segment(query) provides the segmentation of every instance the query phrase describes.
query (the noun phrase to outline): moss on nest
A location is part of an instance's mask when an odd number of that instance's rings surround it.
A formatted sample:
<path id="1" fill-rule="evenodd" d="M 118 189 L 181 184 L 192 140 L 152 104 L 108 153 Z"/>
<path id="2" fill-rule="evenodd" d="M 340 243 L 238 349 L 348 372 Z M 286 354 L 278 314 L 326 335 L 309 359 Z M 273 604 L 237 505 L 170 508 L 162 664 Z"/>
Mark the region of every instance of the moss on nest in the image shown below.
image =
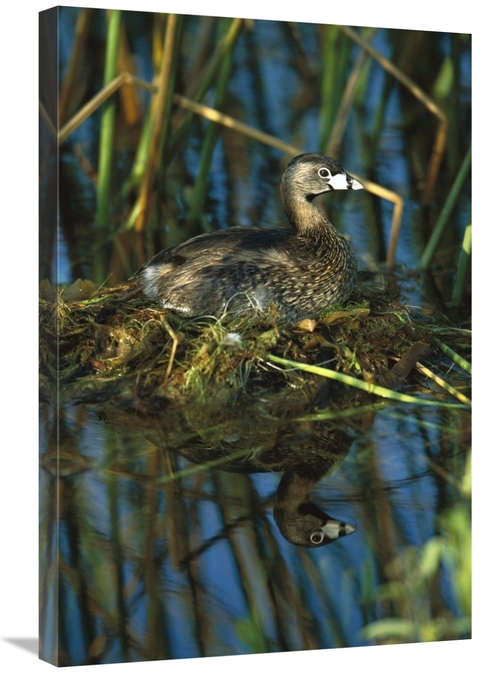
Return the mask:
<path id="1" fill-rule="evenodd" d="M 238 398 L 258 395 L 260 391 L 293 383 L 292 377 L 268 361 L 269 354 L 308 364 L 326 364 L 331 369 L 377 382 L 383 379 L 391 365 L 417 342 L 426 342 L 433 347 L 427 359 L 435 364 L 439 362 L 436 340 L 439 328 L 412 314 L 394 292 L 386 291 L 374 295 L 358 291 L 349 307 L 331 311 L 320 320 L 285 329 L 274 324 L 271 316 L 217 320 L 209 318 L 184 319 L 146 303 L 142 297 L 123 300 L 127 287 L 99 289 L 87 281 L 78 281 L 69 287 L 57 290 L 46 281 L 40 286 L 40 386 L 42 398 L 52 400 L 56 386 L 62 401 L 95 403 L 112 400 L 116 406 L 151 413 L 173 403 L 210 402 L 214 404 L 233 404 Z M 462 330 L 447 329 L 446 343 L 464 356 L 469 355 L 470 343 L 469 334 Z"/>

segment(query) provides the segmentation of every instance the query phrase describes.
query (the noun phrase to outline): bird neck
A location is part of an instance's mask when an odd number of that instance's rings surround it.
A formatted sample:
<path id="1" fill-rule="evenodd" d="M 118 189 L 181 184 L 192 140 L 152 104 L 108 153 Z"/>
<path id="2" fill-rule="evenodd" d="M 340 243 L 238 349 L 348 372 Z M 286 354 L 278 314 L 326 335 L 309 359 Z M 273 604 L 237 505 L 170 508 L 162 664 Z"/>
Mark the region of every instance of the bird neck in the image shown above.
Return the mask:
<path id="1" fill-rule="evenodd" d="M 276 502 L 282 509 L 294 511 L 297 510 L 300 504 L 308 500 L 308 494 L 312 490 L 327 471 L 327 469 L 311 470 L 307 467 L 300 466 L 299 469 L 294 469 L 286 471 L 283 475 L 276 493 Z"/>
<path id="2" fill-rule="evenodd" d="M 293 199 L 285 195 L 283 197 L 283 203 L 286 215 L 292 227 L 298 235 L 303 235 L 310 236 L 326 230 L 337 233 L 337 231 L 314 203 L 304 196 L 299 198 L 295 195 Z"/>

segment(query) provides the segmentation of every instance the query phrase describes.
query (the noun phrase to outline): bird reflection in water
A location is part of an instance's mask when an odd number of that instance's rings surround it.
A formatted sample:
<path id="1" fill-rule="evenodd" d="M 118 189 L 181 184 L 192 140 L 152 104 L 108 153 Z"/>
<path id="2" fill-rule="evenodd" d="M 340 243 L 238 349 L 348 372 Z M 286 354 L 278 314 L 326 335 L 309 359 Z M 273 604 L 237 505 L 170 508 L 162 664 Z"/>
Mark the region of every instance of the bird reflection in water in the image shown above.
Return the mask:
<path id="1" fill-rule="evenodd" d="M 273 472 L 283 473 L 273 500 L 273 511 L 274 519 L 283 537 L 294 545 L 309 547 L 323 546 L 355 532 L 356 528 L 350 523 L 334 518 L 320 509 L 310 498 L 310 493 L 324 477 L 338 469 L 348 454 L 359 429 L 334 420 L 303 421 L 288 417 L 275 420 L 285 396 L 283 391 L 271 398 L 275 418 L 257 417 L 251 411 L 244 417 L 235 416 L 222 437 L 210 437 L 203 433 L 197 435 L 177 446 L 173 446 L 171 438 L 164 443 L 170 450 L 191 462 L 227 472 L 246 474 Z M 352 402 L 353 394 L 341 400 L 341 407 Z"/>

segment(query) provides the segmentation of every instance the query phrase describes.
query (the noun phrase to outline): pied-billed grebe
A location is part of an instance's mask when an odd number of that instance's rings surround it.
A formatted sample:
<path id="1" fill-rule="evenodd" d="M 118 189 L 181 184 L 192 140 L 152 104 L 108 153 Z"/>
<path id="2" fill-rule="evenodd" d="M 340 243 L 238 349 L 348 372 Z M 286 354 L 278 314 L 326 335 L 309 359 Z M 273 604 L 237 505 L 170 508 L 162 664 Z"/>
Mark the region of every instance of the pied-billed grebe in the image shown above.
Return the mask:
<path id="1" fill-rule="evenodd" d="M 356 531 L 355 526 L 330 516 L 310 500 L 309 495 L 322 478 L 338 469 L 348 454 L 355 438 L 351 433 L 337 427 L 335 421 L 313 423 L 311 429 L 296 423 L 280 428 L 273 437 L 273 430 L 277 428 L 271 423 L 252 424 L 252 430 L 239 436 L 237 422 L 230 428 L 237 433 L 228 440 L 220 439 L 213 445 L 203 437 L 194 435 L 187 441 L 173 450 L 191 462 L 200 465 L 210 464 L 223 471 L 245 474 L 272 472 L 283 472 L 273 503 L 273 516 L 282 535 L 292 544 L 308 547 L 324 546 Z M 261 443 L 264 431 L 270 443 L 264 447 L 255 448 L 252 442 Z"/>
<path id="2" fill-rule="evenodd" d="M 331 305 L 342 303 L 349 297 L 355 281 L 357 268 L 354 255 L 345 239 L 312 202 L 317 195 L 339 189 L 363 189 L 361 183 L 348 175 L 339 163 L 327 157 L 306 152 L 294 158 L 287 166 L 281 179 L 281 197 L 291 228 L 266 228 L 239 226 L 199 235 L 177 246 L 158 253 L 137 272 L 142 290 L 147 297 L 160 303 L 163 307 L 186 317 L 205 315 L 220 317 L 226 312 L 240 314 L 275 306 L 279 322 L 293 324 L 307 318 L 315 318 Z"/>

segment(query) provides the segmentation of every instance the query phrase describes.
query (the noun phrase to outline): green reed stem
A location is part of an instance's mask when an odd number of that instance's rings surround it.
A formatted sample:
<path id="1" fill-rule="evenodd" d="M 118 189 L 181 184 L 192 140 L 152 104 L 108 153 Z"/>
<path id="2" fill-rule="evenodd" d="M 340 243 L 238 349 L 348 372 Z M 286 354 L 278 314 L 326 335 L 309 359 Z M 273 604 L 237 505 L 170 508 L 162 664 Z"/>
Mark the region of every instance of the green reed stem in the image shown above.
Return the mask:
<path id="1" fill-rule="evenodd" d="M 209 174 L 215 147 L 221 132 L 221 126 L 213 122 L 209 122 L 205 135 L 201 152 L 199 168 L 194 191 L 190 207 L 188 219 L 192 221 L 196 221 L 200 219 L 205 201 Z M 214 106 L 217 110 L 222 108 L 226 93 L 230 75 L 232 70 L 234 49 L 235 43 L 232 42 L 222 61 L 219 75 L 217 81 L 214 102 Z M 223 27 L 227 26 L 228 20 L 223 20 Z"/>
<path id="2" fill-rule="evenodd" d="M 322 61 L 323 65 L 321 86 L 320 131 L 320 151 L 325 152 L 333 124 L 336 117 L 345 83 L 350 51 L 350 43 L 340 31 L 339 26 L 325 26 L 322 53 Z"/>
<path id="3" fill-rule="evenodd" d="M 125 591 L 124 558 L 123 548 L 121 544 L 120 510 L 119 479 L 118 475 L 108 471 L 106 483 L 106 504 L 110 522 L 111 534 L 111 543 L 110 554 L 115 574 L 115 586 L 110 585 L 108 598 L 113 605 L 113 616 L 115 620 L 122 661 L 130 660 L 129 641 L 127 636 L 126 613 L 124 606 Z M 116 462 L 117 446 L 117 435 L 107 428 L 105 443 L 105 451 L 108 464 L 112 465 Z"/>
<path id="4" fill-rule="evenodd" d="M 461 190 L 471 166 L 471 146 L 464 159 L 447 198 L 421 259 L 419 268 L 422 270 L 427 270 L 433 258 L 444 230 L 454 207 L 460 195 Z"/>
<path id="5" fill-rule="evenodd" d="M 211 85 L 219 70 L 226 53 L 234 46 L 243 25 L 243 19 L 233 19 L 230 27 L 224 38 L 218 45 L 207 67 L 206 72 L 201 83 L 192 99 L 195 102 L 200 102 L 203 98 Z M 171 147 L 173 156 L 182 142 L 189 129 L 189 125 L 195 113 L 189 110 L 182 122 L 172 135 L 172 140 Z"/>
<path id="6" fill-rule="evenodd" d="M 420 398 L 401 393 L 370 383 L 364 381 L 348 375 L 316 365 L 310 365 L 289 360 L 271 354 L 267 354 L 267 359 L 271 361 L 285 366 L 290 367 L 335 380 L 350 386 L 365 391 L 366 393 L 401 402 L 430 406 L 452 408 L 463 408 L 464 405 L 438 402 L 424 398 Z"/>
<path id="7" fill-rule="evenodd" d="M 472 241 L 472 233 L 471 220 L 469 217 L 469 222 L 465 230 L 459 257 L 456 277 L 452 297 L 451 306 L 457 306 L 461 303 L 463 295 L 466 280 L 470 265 Z"/>
<path id="8" fill-rule="evenodd" d="M 97 242 L 97 248 L 95 277 L 97 282 L 102 282 L 106 276 L 107 269 L 105 244 L 109 230 L 110 212 L 110 192 L 112 168 L 113 146 L 116 110 L 116 102 L 113 98 L 105 102 L 102 112 L 100 136 L 97 187 L 96 222 Z M 121 22 L 121 10 L 111 10 L 109 15 L 105 61 L 104 82 L 105 87 L 116 76 Z"/>
<path id="9" fill-rule="evenodd" d="M 152 127 L 152 122 L 151 105 L 146 114 L 142 128 L 136 154 L 132 168 L 128 177 L 124 183 L 121 190 L 121 197 L 126 198 L 133 188 L 139 185 L 145 173 L 148 161 Z M 133 220 L 131 223 L 127 222 L 123 227 L 125 230 L 133 227 Z"/>
<path id="10" fill-rule="evenodd" d="M 472 374 L 472 369 L 471 365 L 468 361 L 463 358 L 448 346 L 439 340 L 440 339 L 435 338 L 436 343 L 437 343 L 442 351 L 456 364 L 469 374 Z"/>
<path id="11" fill-rule="evenodd" d="M 154 116 L 155 98 L 153 97 L 144 122 L 133 166 L 121 192 L 124 197 L 144 180 L 147 172 L 150 160 L 150 151 L 154 126 L 153 122 Z M 161 139 L 161 149 L 164 153 L 172 112 L 172 103 L 175 84 L 175 77 L 171 74 L 177 71 L 178 48 L 182 31 L 183 17 L 176 14 L 171 23 L 171 32 L 165 42 L 164 48 L 167 52 L 171 61 L 166 102 L 164 107 L 163 130 L 163 135 Z M 132 229 L 138 219 L 143 204 L 138 200 L 134 205 L 122 227 L 123 231 Z M 164 169 L 162 156 L 160 157 L 158 170 L 156 174 L 158 186 L 163 183 L 162 174 Z M 159 86 L 152 84 L 149 89 L 151 93 L 158 94 L 160 90 Z M 146 84 L 135 78 L 132 78 L 137 87 Z"/>
<path id="12" fill-rule="evenodd" d="M 173 102 L 175 93 L 176 79 L 176 74 L 179 70 L 178 64 L 180 49 L 184 26 L 184 15 L 170 15 L 169 20 L 170 24 L 169 29 L 169 34 L 165 46 L 169 53 L 170 64 L 168 81 L 167 96 L 164 121 L 156 177 L 158 198 L 157 196 L 156 209 L 158 213 L 158 221 L 162 200 L 162 190 L 166 184 L 167 160 L 170 149 L 170 139 L 172 131 Z"/>
<path id="13" fill-rule="evenodd" d="M 170 120 L 173 91 L 173 81 L 172 72 L 175 56 L 177 15 L 169 13 L 165 30 L 164 43 L 158 83 L 158 91 L 152 102 L 152 127 L 148 159 L 146 170 L 141 186 L 140 196 L 141 208 L 135 226 L 136 231 L 143 231 L 146 226 L 150 210 L 154 179 L 159 169 L 163 146 Z"/>

